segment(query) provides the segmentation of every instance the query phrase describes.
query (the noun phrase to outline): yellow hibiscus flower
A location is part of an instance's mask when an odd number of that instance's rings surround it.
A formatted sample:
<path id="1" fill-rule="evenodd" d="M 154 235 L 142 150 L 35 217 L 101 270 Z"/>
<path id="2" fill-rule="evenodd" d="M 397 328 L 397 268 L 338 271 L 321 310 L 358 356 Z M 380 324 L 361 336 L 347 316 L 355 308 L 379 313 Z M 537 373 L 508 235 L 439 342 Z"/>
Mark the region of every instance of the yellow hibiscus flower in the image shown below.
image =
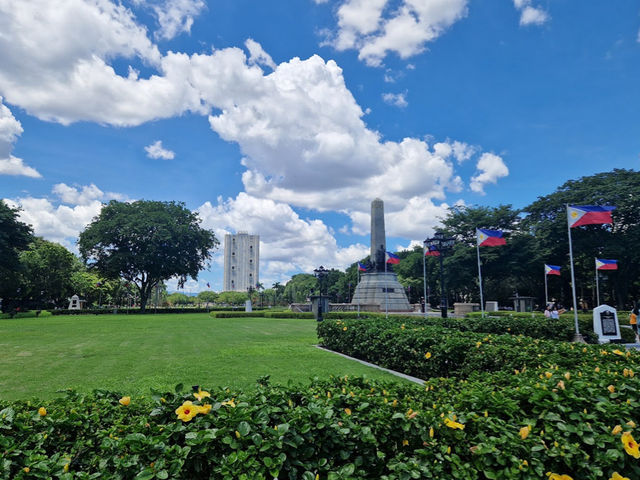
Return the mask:
<path id="1" fill-rule="evenodd" d="M 180 420 L 184 422 L 188 422 L 192 419 L 199 413 L 200 407 L 193 405 L 191 401 L 185 401 L 179 408 L 175 410 L 175 412 Z"/>
<path id="2" fill-rule="evenodd" d="M 549 480 L 573 480 L 573 478 L 571 476 L 564 474 L 563 475 L 549 472 L 548 475 L 549 476 Z"/>
<path id="3" fill-rule="evenodd" d="M 425 355 L 425 359 L 430 359 L 432 356 L 431 352 L 427 352 Z"/>
<path id="4" fill-rule="evenodd" d="M 123 396 L 119 401 L 120 404 L 124 406 L 128 406 L 129 405 L 131 400 L 129 396 Z"/>
<path id="5" fill-rule="evenodd" d="M 630 432 L 624 432 L 621 437 L 622 442 L 626 452 L 630 455 L 637 459 L 640 458 L 640 451 L 638 443 L 634 439 Z"/>
<path id="6" fill-rule="evenodd" d="M 445 416 L 444 421 L 445 425 L 450 428 L 455 429 L 459 429 L 463 430 L 465 427 L 465 425 L 458 422 L 452 420 Z"/>
<path id="7" fill-rule="evenodd" d="M 612 476 L 609 480 L 631 480 L 627 477 L 624 477 L 617 472 L 614 472 Z"/>
<path id="8" fill-rule="evenodd" d="M 531 428 L 528 424 L 527 426 L 521 428 L 519 432 L 522 440 L 526 439 L 530 432 L 531 432 Z"/>
<path id="9" fill-rule="evenodd" d="M 46 416 L 47 415 L 47 411 L 44 407 L 40 407 L 38 410 L 38 414 L 42 417 Z"/>
<path id="10" fill-rule="evenodd" d="M 206 391 L 204 391 L 199 388 L 198 387 L 198 392 L 194 393 L 194 397 L 199 401 L 201 401 L 205 398 L 210 397 L 210 393 Z"/>
<path id="11" fill-rule="evenodd" d="M 611 434 L 615 435 L 619 434 L 623 430 L 621 426 L 622 425 L 616 425 L 612 430 Z"/>

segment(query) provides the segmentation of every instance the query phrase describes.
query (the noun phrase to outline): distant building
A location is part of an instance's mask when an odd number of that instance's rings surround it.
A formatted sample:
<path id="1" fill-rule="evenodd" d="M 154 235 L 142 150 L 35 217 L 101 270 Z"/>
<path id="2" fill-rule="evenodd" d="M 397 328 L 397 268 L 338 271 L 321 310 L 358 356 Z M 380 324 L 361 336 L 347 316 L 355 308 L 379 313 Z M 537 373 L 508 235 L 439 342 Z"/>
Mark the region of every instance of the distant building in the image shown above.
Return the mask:
<path id="1" fill-rule="evenodd" d="M 245 232 L 240 232 L 234 235 L 229 234 L 225 235 L 224 252 L 224 270 L 223 287 L 224 291 L 237 291 L 246 292 L 250 286 L 255 288 L 259 280 L 259 235 L 250 235 Z"/>

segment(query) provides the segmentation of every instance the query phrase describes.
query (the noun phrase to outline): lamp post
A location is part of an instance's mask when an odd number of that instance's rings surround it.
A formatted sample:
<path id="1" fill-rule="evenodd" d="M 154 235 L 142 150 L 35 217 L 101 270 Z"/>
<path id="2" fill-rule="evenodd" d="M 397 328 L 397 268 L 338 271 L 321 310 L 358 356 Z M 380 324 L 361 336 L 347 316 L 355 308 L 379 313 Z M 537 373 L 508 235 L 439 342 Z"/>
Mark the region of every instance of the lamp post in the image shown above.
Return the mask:
<path id="1" fill-rule="evenodd" d="M 441 295 L 441 318 L 447 318 L 447 300 L 445 284 L 445 280 L 443 259 L 445 252 L 451 249 L 455 242 L 455 238 L 446 238 L 444 232 L 440 231 L 436 231 L 433 237 L 429 238 L 424 241 L 425 246 L 439 252 Z"/>
<path id="2" fill-rule="evenodd" d="M 322 266 L 314 270 L 314 275 L 318 280 L 319 297 L 318 300 L 318 310 L 317 321 L 323 321 L 323 304 L 322 285 L 323 279 L 328 275 L 329 271 Z"/>

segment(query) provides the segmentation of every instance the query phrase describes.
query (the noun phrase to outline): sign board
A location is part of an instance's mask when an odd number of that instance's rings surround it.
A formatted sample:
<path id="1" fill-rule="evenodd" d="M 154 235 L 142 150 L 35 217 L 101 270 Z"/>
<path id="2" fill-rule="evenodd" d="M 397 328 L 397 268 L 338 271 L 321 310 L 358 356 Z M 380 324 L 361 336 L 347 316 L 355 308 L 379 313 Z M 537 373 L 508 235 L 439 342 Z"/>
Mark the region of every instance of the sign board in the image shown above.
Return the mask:
<path id="1" fill-rule="evenodd" d="M 594 332 L 598 335 L 600 343 L 605 343 L 611 340 L 617 340 L 621 339 L 620 330 L 616 309 L 607 305 L 601 305 L 593 310 L 593 324 Z"/>

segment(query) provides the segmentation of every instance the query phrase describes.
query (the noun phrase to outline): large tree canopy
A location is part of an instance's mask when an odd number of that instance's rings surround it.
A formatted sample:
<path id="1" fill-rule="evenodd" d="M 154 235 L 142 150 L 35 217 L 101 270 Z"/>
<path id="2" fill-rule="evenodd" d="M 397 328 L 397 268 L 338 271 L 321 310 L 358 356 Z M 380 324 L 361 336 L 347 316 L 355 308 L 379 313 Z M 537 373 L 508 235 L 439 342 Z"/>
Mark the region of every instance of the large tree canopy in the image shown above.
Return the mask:
<path id="1" fill-rule="evenodd" d="M 12 298 L 16 296 L 18 287 L 17 276 L 21 268 L 19 257 L 19 252 L 26 249 L 32 240 L 32 230 L 30 226 L 19 221 L 18 218 L 19 210 L 10 207 L 0 199 L 0 298 Z"/>
<path id="2" fill-rule="evenodd" d="M 160 282 L 177 276 L 179 286 L 183 286 L 188 277 L 197 279 L 198 274 L 206 265 L 211 256 L 211 250 L 219 244 L 213 232 L 202 228 L 197 214 L 187 209 L 183 203 L 140 200 L 130 203 L 111 201 L 80 235 L 78 243 L 80 252 L 85 262 L 109 279 L 121 277 L 136 285 L 140 294 L 140 307 L 144 310 L 151 291 Z"/>

